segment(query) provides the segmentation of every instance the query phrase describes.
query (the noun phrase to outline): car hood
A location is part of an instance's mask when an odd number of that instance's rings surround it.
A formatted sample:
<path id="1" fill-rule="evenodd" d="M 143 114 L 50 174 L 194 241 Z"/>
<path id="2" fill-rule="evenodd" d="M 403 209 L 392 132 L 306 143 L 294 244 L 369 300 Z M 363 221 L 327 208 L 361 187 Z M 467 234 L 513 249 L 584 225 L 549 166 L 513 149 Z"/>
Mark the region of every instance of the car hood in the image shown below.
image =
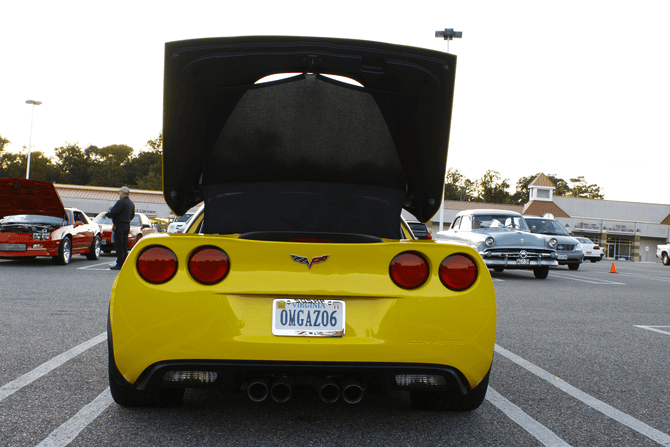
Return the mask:
<path id="1" fill-rule="evenodd" d="M 543 237 L 527 232 L 505 229 L 498 229 L 496 230 L 486 230 L 488 231 L 475 230 L 485 238 L 489 236 L 495 238 L 495 244 L 492 248 L 501 247 L 546 247 L 545 240 Z"/>
<path id="2" fill-rule="evenodd" d="M 226 202 L 221 216 L 235 215 L 238 206 L 242 213 L 265 207 L 290 208 L 295 198 L 316 197 L 312 202 L 298 201 L 302 208 L 315 206 L 324 201 L 346 213 L 370 212 L 372 201 L 389 204 L 375 219 L 390 216 L 404 208 L 425 223 L 439 210 L 443 188 L 452 109 L 456 62 L 455 55 L 418 48 L 366 41 L 326 38 L 275 36 L 254 36 L 189 40 L 166 43 L 165 59 L 163 138 L 163 188 L 167 204 L 178 216 L 205 199 L 206 209 L 212 209 L 217 202 L 234 196 L 245 198 Z M 294 73 L 292 78 L 256 85 L 258 79 L 278 73 Z M 348 77 L 359 82 L 362 87 L 331 80 L 326 74 Z M 214 231 L 224 233 L 244 230 L 231 225 Z M 397 234 L 398 216 L 391 229 Z"/>
<path id="3" fill-rule="evenodd" d="M 8 178 L 0 179 L 0 218 L 11 215 L 26 214 L 43 215 L 63 218 L 65 214 L 64 206 L 53 184 L 51 183 L 26 179 Z"/>

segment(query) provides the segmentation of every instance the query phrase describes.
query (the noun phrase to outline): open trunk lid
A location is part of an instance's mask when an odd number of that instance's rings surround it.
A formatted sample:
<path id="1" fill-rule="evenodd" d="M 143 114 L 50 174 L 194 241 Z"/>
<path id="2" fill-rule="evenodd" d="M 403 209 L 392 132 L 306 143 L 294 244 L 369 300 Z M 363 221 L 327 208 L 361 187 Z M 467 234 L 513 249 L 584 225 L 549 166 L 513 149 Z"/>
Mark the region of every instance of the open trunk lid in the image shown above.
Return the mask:
<path id="1" fill-rule="evenodd" d="M 368 234 L 389 238 L 397 237 L 402 207 L 424 222 L 434 215 L 441 203 L 450 126 L 456 59 L 453 55 L 424 49 L 366 41 L 324 38 L 258 36 L 202 39 L 167 43 L 165 56 L 163 177 L 165 199 L 178 216 L 204 199 L 205 205 L 205 232 L 222 234 L 255 231 L 325 231 Z M 277 73 L 295 73 L 292 78 L 255 85 L 260 78 Z M 339 82 L 323 75 L 345 76 L 359 82 L 363 87 Z"/>

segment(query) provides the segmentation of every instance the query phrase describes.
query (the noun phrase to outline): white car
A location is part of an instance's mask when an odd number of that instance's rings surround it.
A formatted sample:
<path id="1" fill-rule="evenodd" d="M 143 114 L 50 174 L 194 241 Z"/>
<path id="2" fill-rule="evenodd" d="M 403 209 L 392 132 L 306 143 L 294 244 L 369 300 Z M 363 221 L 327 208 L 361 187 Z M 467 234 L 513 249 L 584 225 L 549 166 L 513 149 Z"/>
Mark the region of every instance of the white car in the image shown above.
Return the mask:
<path id="1" fill-rule="evenodd" d="M 167 231 L 169 233 L 177 233 L 181 232 L 185 224 L 194 213 L 187 213 L 183 215 L 176 218 L 173 222 L 169 224 Z"/>
<path id="2" fill-rule="evenodd" d="M 575 237 L 579 241 L 584 254 L 584 261 L 588 260 L 594 263 L 603 259 L 604 253 L 601 249 L 599 245 L 594 243 L 593 241 L 585 237 Z"/>
<path id="3" fill-rule="evenodd" d="M 665 265 L 670 265 L 670 244 L 665 244 L 667 245 L 657 245 L 657 248 L 656 257 L 661 259 L 664 266 Z"/>
<path id="4" fill-rule="evenodd" d="M 532 269 L 535 277 L 539 279 L 546 279 L 549 272 L 549 267 L 558 265 L 556 248 L 558 244 L 556 238 L 533 234 L 529 230 L 523 216 L 517 212 L 485 209 L 463 211 L 457 214 L 448 230 L 437 232 L 435 240 L 439 243 L 445 241 L 452 243 L 459 243 L 473 247 L 478 252 L 485 262 L 487 267 L 492 269 L 496 272 L 501 272 L 506 269 L 518 269 L 525 270 Z"/>

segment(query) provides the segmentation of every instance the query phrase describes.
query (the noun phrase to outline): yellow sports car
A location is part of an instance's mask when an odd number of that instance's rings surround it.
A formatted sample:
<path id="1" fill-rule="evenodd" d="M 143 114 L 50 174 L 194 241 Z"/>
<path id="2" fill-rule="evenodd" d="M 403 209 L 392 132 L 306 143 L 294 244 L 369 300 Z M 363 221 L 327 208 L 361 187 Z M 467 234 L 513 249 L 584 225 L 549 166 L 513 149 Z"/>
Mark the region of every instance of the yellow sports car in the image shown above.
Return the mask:
<path id="1" fill-rule="evenodd" d="M 430 50 L 374 42 L 324 38 L 258 36 L 193 40 L 167 43 L 165 56 L 163 177 L 165 200 L 177 216 L 203 201 L 203 211 L 188 221 L 186 233 L 160 233 L 142 238 L 130 253 L 115 282 L 110 300 L 108 331 L 110 388 L 116 402 L 125 406 L 181 404 L 185 388 L 219 388 L 246 393 L 253 401 L 287 401 L 296 391 L 312 390 L 325 402 L 359 403 L 365 394 L 407 390 L 417 409 L 473 410 L 485 398 L 493 355 L 496 327 L 495 293 L 488 270 L 478 253 L 469 247 L 414 239 L 400 214 L 403 208 L 425 223 L 440 207 L 445 173 L 456 64 L 456 56 Z"/>

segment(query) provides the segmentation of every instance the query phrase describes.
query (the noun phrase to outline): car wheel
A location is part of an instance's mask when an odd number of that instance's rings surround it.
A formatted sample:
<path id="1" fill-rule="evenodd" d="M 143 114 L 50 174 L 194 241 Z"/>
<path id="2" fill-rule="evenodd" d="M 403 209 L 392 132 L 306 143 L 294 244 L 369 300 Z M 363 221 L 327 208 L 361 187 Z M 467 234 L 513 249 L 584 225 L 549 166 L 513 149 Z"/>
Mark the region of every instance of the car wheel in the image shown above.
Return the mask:
<path id="1" fill-rule="evenodd" d="M 504 271 L 504 268 L 502 267 L 494 267 L 493 269 L 494 271 L 499 273 Z"/>
<path id="2" fill-rule="evenodd" d="M 538 279 L 546 279 L 548 276 L 549 271 L 549 267 L 548 266 L 545 266 L 541 267 L 537 267 L 533 269 L 534 276 Z"/>
<path id="3" fill-rule="evenodd" d="M 58 255 L 52 258 L 55 264 L 60 265 L 65 265 L 69 263 L 71 258 L 72 252 L 72 243 L 70 238 L 67 236 L 62 239 L 61 245 L 58 250 Z"/>
<path id="4" fill-rule="evenodd" d="M 567 265 L 570 270 L 578 270 L 580 266 L 580 264 L 578 263 L 572 263 Z"/>
<path id="5" fill-rule="evenodd" d="M 482 381 L 466 395 L 462 395 L 459 391 L 439 391 L 435 392 L 425 391 L 410 391 L 410 397 L 412 404 L 416 409 L 436 411 L 436 410 L 457 411 L 469 411 L 477 409 L 484 401 L 488 387 L 490 373 L 490 369 Z"/>
<path id="6" fill-rule="evenodd" d="M 590 260 L 591 263 L 595 263 L 597 261 L 593 259 Z"/>
<path id="7" fill-rule="evenodd" d="M 93 242 L 92 243 L 89 253 L 86 254 L 87 259 L 91 260 L 95 260 L 99 259 L 100 255 L 101 249 L 100 237 L 96 235 Z"/>
<path id="8" fill-rule="evenodd" d="M 663 265 L 670 265 L 670 258 L 667 253 L 663 253 L 662 256 L 662 261 Z"/>

